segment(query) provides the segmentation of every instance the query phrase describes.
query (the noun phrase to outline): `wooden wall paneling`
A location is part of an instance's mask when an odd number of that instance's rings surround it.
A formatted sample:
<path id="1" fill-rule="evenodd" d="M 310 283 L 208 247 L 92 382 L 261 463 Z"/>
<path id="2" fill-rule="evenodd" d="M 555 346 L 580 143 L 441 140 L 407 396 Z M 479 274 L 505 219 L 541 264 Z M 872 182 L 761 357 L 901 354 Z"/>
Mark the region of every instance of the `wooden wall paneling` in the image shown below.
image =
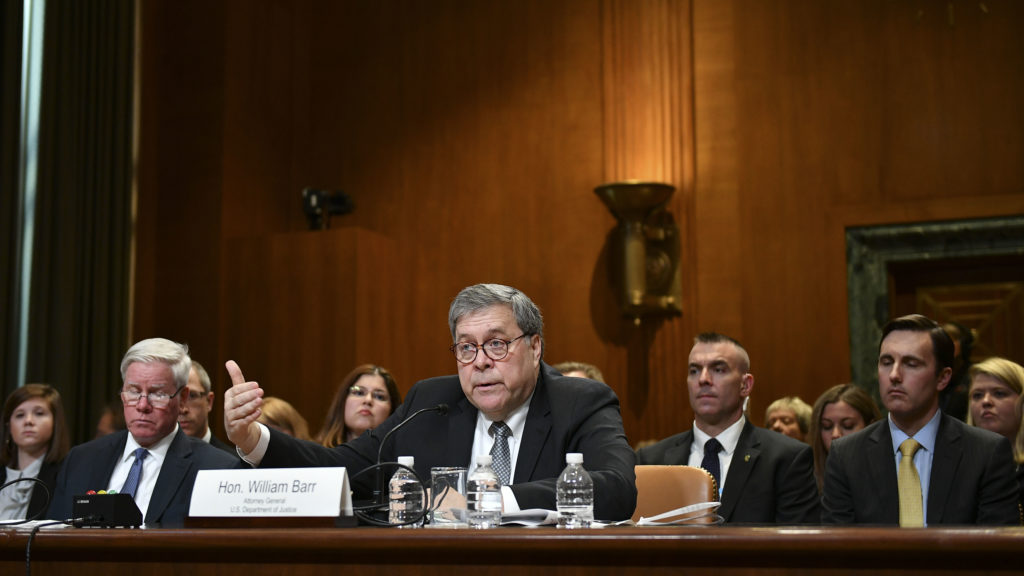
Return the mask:
<path id="1" fill-rule="evenodd" d="M 1018 363 L 1024 362 L 1024 282 L 1010 282 L 922 287 L 917 290 L 917 310 L 940 323 L 956 322 L 976 333 L 971 359 L 975 363 L 993 356 L 1007 358 Z"/>
<path id="2" fill-rule="evenodd" d="M 820 263 L 828 260 L 824 242 L 815 240 L 825 237 L 823 214 L 828 201 L 832 167 L 825 143 L 842 150 L 849 145 L 839 128 L 841 120 L 831 116 L 827 103 L 830 89 L 842 81 L 842 72 L 828 65 L 832 56 L 828 39 L 836 15 L 828 14 L 835 8 L 822 5 L 800 6 L 793 2 L 745 7 L 736 23 L 736 72 L 733 85 L 739 127 L 736 153 L 739 166 L 739 218 L 733 223 L 740 246 L 742 300 L 733 304 L 742 311 L 743 334 L 737 335 L 750 352 L 755 384 L 749 408 L 754 422 L 762 425 L 765 406 L 781 396 L 797 394 L 812 404 L 819 391 L 839 381 L 833 365 L 806 361 L 788 362 L 784 359 L 828 357 L 835 349 L 842 330 L 819 325 L 816 319 L 824 317 L 833 298 L 820 287 L 827 278 L 820 270 Z"/>
<path id="3" fill-rule="evenodd" d="M 222 109 L 224 105 L 222 33 L 225 25 L 225 6 L 188 0 L 174 3 L 148 2 L 141 5 L 140 119 L 133 301 L 131 337 L 133 341 L 160 336 L 189 344 L 194 357 L 204 363 L 215 377 L 218 354 L 222 165 Z"/>
<path id="4" fill-rule="evenodd" d="M 353 196 L 357 211 L 336 221 L 337 233 L 377 235 L 396 248 L 362 262 L 358 277 L 344 271 L 360 303 L 348 335 L 326 332 L 334 357 L 346 341 L 360 361 L 378 361 L 395 372 L 404 391 L 421 377 L 454 372 L 445 322 L 448 302 L 466 284 L 490 280 L 516 285 L 532 296 L 546 313 L 549 360 L 577 359 L 599 363 L 620 396 L 629 439 L 666 436 L 689 425 L 690 412 L 682 382 L 690 339 L 697 330 L 715 329 L 737 337 L 750 347 L 756 375 L 754 422 L 772 398 L 796 392 L 810 402 L 820 389 L 849 377 L 844 226 L 1024 213 L 1020 54 L 1022 7 L 1007 0 L 987 2 L 987 16 L 964 4 L 954 27 L 914 18 L 912 6 L 880 0 L 819 6 L 785 0 L 751 4 L 725 0 L 626 2 L 581 0 L 477 3 L 312 2 L 265 5 L 233 1 L 215 5 L 159 1 L 145 5 L 135 338 L 156 334 L 194 341 L 197 357 L 217 366 L 238 349 L 227 309 L 236 297 L 227 248 L 242 253 L 278 234 L 305 234 L 298 193 L 307 184 L 345 190 Z M 669 206 L 683 232 L 684 315 L 636 332 L 611 303 L 604 238 L 616 223 L 591 190 L 603 182 L 630 177 L 666 180 L 678 188 Z M 182 208 L 201 211 L 210 221 L 180 217 Z M 277 334 L 252 347 L 255 351 L 275 349 Z M 202 356 L 215 334 L 219 359 Z M 183 284 L 196 269 L 207 285 Z M 316 383 L 324 402 L 335 383 Z M 227 375 L 210 370 L 222 387 Z"/>
<path id="5" fill-rule="evenodd" d="M 1024 112 L 1018 104 L 1024 97 L 1024 40 L 1019 32 L 1024 21 L 1024 6 L 1016 2 L 1002 0 L 983 5 L 949 5 L 954 17 L 951 23 L 946 7 L 918 7 L 880 2 L 878 24 L 885 33 L 881 47 L 883 65 L 881 110 L 886 131 L 881 151 L 884 161 L 881 184 L 883 197 L 924 202 L 941 197 L 961 197 L 979 193 L 1020 192 L 1024 176 Z"/>
<path id="6" fill-rule="evenodd" d="M 861 90 L 848 84 L 849 93 L 858 95 L 849 111 L 865 125 L 875 125 L 861 149 L 867 152 L 862 173 L 848 172 L 837 183 L 841 189 L 827 208 L 830 254 L 839 256 L 845 248 L 844 229 L 853 226 L 979 218 L 1020 213 L 1024 208 L 1023 150 L 1020 145 L 1023 124 L 1015 107 L 1005 103 L 1020 100 L 1022 62 L 1013 47 L 1020 39 L 1011 39 L 1008 31 L 1024 25 L 1019 6 L 999 2 L 988 15 L 978 15 L 978 6 L 955 7 L 955 24 L 950 27 L 943 9 L 911 10 L 909 6 L 883 4 L 870 7 L 861 24 L 847 27 L 872 40 L 864 58 L 874 73 L 865 72 Z M 846 311 L 837 309 L 835 317 L 847 325 Z M 828 292 L 841 294 L 838 282 Z M 836 358 L 848 367 L 849 356 Z M 1004 104 L 978 105 L 980 101 Z M 838 349 L 849 350 L 848 341 Z"/>
<path id="7" fill-rule="evenodd" d="M 623 416 L 632 442 L 663 437 L 689 426 L 689 405 L 685 376 L 694 320 L 694 254 L 692 229 L 694 182 L 691 3 L 678 1 L 627 2 L 608 0 L 602 3 L 603 25 L 603 65 L 604 183 L 631 180 L 665 182 L 677 187 L 666 207 L 680 227 L 682 246 L 683 288 L 683 317 L 645 320 L 639 328 L 619 313 L 614 322 L 615 344 L 626 350 L 626 385 L 616 388 L 624 405 Z"/>
<path id="8" fill-rule="evenodd" d="M 294 159 L 303 157 L 305 151 L 294 136 L 292 124 L 300 115 L 301 103 L 294 99 L 296 88 L 309 79 L 296 77 L 293 63 L 295 58 L 296 37 L 302 34 L 291 25 L 304 3 L 268 3 L 257 6 L 237 0 L 228 0 L 228 22 L 223 31 L 225 105 L 223 109 L 224 135 L 223 163 L 224 177 L 222 226 L 224 238 L 286 231 L 290 229 L 291 214 L 301 213 L 301 190 L 304 184 L 296 184 L 291 172 Z"/>
<path id="9" fill-rule="evenodd" d="M 298 183 L 305 172 L 351 193 L 357 212 L 338 221 L 342 225 L 375 230 L 406 248 L 372 263 L 357 285 L 373 300 L 364 308 L 380 312 L 359 317 L 353 330 L 371 353 L 396 373 L 404 390 L 417 379 L 456 370 L 447 348 L 446 312 L 449 301 L 463 285 L 484 281 L 506 282 L 526 290 L 545 310 L 557 359 L 591 356 L 602 347 L 589 326 L 592 310 L 584 296 L 604 237 L 592 231 L 610 228 L 611 218 L 590 191 L 600 180 L 599 8 L 586 2 L 550 5 L 539 3 L 433 7 L 398 11 L 392 5 L 300 4 L 290 16 L 310 26 L 303 33 L 309 52 L 294 51 L 292 80 L 308 87 L 292 89 L 296 118 L 311 118 L 308 134 L 295 127 L 292 148 L 267 144 L 260 133 L 279 134 L 286 113 L 263 114 L 264 96 L 244 100 L 229 116 L 231 145 L 226 147 L 226 186 L 234 190 L 225 201 L 225 212 L 243 213 L 268 194 L 294 194 L 299 185 L 271 191 L 273 181 Z M 272 68 L 261 76 L 244 46 L 268 36 L 270 44 L 287 44 L 272 31 L 260 33 L 274 18 L 248 15 L 238 17 L 228 60 L 237 73 L 228 75 L 229 91 L 240 98 L 290 74 Z M 252 232 L 274 228 L 263 213 L 252 215 Z M 257 160 L 273 147 L 280 161 Z M 272 124 L 257 131 L 247 125 L 256 121 Z M 226 237 L 241 231 L 236 223 Z"/>
<path id="10" fill-rule="evenodd" d="M 694 332 L 717 331 L 745 341 L 743 303 L 746 292 L 743 276 L 744 257 L 742 239 L 747 232 L 741 224 L 741 196 L 740 181 L 744 166 L 739 154 L 742 126 L 740 122 L 739 97 L 735 84 L 738 71 L 737 23 L 749 5 L 732 2 L 698 2 L 693 3 L 693 55 L 696 177 L 695 182 L 692 239 L 695 253 L 692 270 L 695 280 L 695 298 L 693 312 Z M 755 381 L 755 395 L 760 392 Z M 755 355 L 751 361 L 759 362 Z"/>
<path id="11" fill-rule="evenodd" d="M 354 330 L 360 316 L 381 317 L 375 310 L 378 300 L 368 297 L 365 276 L 377 258 L 390 258 L 389 241 L 377 234 L 357 229 L 344 229 L 335 231 L 292 233 L 226 240 L 225 259 L 226 290 L 230 296 L 225 303 L 225 358 L 237 361 L 247 379 L 259 381 L 268 396 L 278 396 L 292 403 L 307 419 L 313 433 L 321 426 L 329 401 L 342 377 L 376 350 L 374 334 L 360 335 Z"/>
<path id="12" fill-rule="evenodd" d="M 725 2 L 695 3 L 698 199 L 699 251 L 719 258 L 699 266 L 703 275 L 739 269 L 737 291 L 724 295 L 701 286 L 699 306 L 714 325 L 735 317 L 739 337 L 750 349 L 757 379 L 751 413 L 758 423 L 767 401 L 794 392 L 811 402 L 825 386 L 849 379 L 848 326 L 846 315 L 844 226 L 922 221 L 1014 213 L 1020 211 L 1023 187 L 1018 134 L 1003 139 L 1015 159 L 993 150 L 991 135 L 1006 132 L 1003 127 L 990 132 L 976 127 L 1008 124 L 1021 133 L 1017 110 L 1004 114 L 963 105 L 973 92 L 959 81 L 968 78 L 993 102 L 1019 101 L 1021 59 L 1003 30 L 1020 26 L 1019 7 L 1002 4 L 987 17 L 965 18 L 962 30 L 915 20 L 912 7 L 882 2 L 809 6 L 796 2 L 779 1 L 751 6 Z M 729 196 L 707 194 L 731 176 L 735 179 L 735 212 L 724 212 Z M 721 223 L 721 239 L 703 216 L 716 210 L 739 217 Z M 724 154 L 715 146 L 724 140 L 734 145 Z M 974 28 L 988 30 L 985 39 Z M 734 127 L 723 123 L 734 117 Z"/>
<path id="13" fill-rule="evenodd" d="M 739 177 L 742 167 L 738 157 L 739 121 L 737 117 L 737 95 L 734 85 L 736 72 L 735 21 L 744 8 L 737 8 L 734 2 L 695 2 L 693 12 L 695 143 L 697 176 L 695 189 L 693 238 L 696 252 L 692 273 L 696 276 L 695 324 L 698 331 L 713 330 L 741 338 L 742 315 L 739 304 L 743 295 L 741 272 L 742 255 L 739 237 L 743 232 L 739 225 Z"/>

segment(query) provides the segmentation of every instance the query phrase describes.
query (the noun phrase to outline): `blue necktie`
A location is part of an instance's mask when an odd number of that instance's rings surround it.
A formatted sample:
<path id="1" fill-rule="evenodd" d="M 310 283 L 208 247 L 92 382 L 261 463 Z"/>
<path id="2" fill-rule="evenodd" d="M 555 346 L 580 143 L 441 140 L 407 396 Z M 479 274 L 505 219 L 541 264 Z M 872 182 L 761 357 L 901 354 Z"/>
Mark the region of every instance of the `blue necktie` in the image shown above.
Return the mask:
<path id="1" fill-rule="evenodd" d="M 704 450 L 704 456 L 701 465 L 701 467 L 708 471 L 714 478 L 717 492 L 721 493 L 720 468 L 720 463 L 718 453 L 724 448 L 717 439 L 711 438 L 705 443 Z"/>
<path id="2" fill-rule="evenodd" d="M 494 438 L 494 443 L 491 450 L 492 461 L 492 465 L 501 482 L 502 487 L 510 485 L 511 475 L 511 461 L 508 443 L 508 439 L 511 434 L 510 428 L 502 421 L 492 423 L 489 430 Z"/>
<path id="3" fill-rule="evenodd" d="M 120 492 L 130 494 L 133 498 L 138 487 L 141 477 L 143 461 L 148 454 L 146 449 L 140 447 L 134 451 L 135 459 L 131 467 L 127 478 Z"/>

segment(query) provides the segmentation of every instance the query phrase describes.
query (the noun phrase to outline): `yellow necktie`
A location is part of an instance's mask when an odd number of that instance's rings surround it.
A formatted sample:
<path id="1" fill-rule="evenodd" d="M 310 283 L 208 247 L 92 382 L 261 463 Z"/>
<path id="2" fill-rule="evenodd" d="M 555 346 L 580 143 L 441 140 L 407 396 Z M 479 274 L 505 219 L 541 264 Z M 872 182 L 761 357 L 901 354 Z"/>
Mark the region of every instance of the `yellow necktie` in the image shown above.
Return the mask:
<path id="1" fill-rule="evenodd" d="M 920 479 L 913 461 L 914 455 L 921 446 L 914 438 L 909 438 L 900 444 L 901 459 L 898 474 L 898 482 L 900 517 L 900 527 L 923 527 L 923 503 Z"/>

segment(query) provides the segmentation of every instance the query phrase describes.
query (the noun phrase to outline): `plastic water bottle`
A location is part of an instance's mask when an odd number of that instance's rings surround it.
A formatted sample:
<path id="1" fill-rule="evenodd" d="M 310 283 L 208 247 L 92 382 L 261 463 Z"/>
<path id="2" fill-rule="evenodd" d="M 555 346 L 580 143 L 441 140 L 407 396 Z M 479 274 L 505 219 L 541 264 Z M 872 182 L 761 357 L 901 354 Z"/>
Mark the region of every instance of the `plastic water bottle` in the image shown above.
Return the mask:
<path id="1" fill-rule="evenodd" d="M 557 480 L 556 496 L 557 500 L 558 522 L 558 528 L 589 528 L 593 520 L 593 503 L 594 499 L 593 482 L 589 474 L 583 467 L 583 455 L 579 453 L 566 453 L 566 459 L 567 465 Z"/>
<path id="2" fill-rule="evenodd" d="M 488 454 L 482 454 L 477 457 L 478 466 L 467 479 L 467 506 L 468 524 L 470 528 L 482 529 L 493 528 L 500 526 L 503 503 L 500 481 L 492 467 L 492 457 Z"/>
<path id="3" fill-rule="evenodd" d="M 400 528 L 417 528 L 422 525 L 423 507 L 423 494 L 422 485 L 412 473 L 403 468 L 399 468 L 390 479 L 389 486 L 389 523 L 398 524 Z M 414 465 L 414 457 L 408 456 L 398 457 L 398 464 L 412 468 Z M 411 524 L 400 525 L 413 520 L 418 521 Z"/>

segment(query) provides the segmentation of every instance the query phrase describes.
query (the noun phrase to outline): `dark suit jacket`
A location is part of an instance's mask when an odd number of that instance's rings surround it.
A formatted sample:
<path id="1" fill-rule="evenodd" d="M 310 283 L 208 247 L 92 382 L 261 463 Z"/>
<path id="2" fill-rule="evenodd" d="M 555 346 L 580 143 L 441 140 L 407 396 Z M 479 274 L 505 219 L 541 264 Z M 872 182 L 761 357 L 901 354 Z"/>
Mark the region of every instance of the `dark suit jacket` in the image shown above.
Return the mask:
<path id="1" fill-rule="evenodd" d="M 625 437 L 617 397 L 608 386 L 590 380 L 564 377 L 543 363 L 528 413 L 511 488 L 520 508 L 556 509 L 555 481 L 564 468 L 566 452 L 584 453 L 584 466 L 594 479 L 595 519 L 619 520 L 631 517 L 636 505 L 635 457 Z M 457 376 L 444 376 L 421 381 L 411 389 L 404 402 L 382 425 L 350 442 L 330 449 L 271 430 L 270 443 L 261 467 L 344 466 L 348 469 L 357 498 L 368 498 L 373 491 L 374 474 L 358 474 L 376 462 L 381 440 L 387 432 L 417 410 L 445 403 L 450 407 L 447 417 L 434 412 L 424 413 L 393 434 L 382 450 L 382 462 L 394 462 L 399 455 L 415 456 L 415 469 L 422 478 L 429 478 L 431 466 L 467 466 L 470 461 L 478 410 L 465 397 Z"/>
<path id="2" fill-rule="evenodd" d="M 937 435 L 930 478 L 927 508 L 928 525 L 959 524 L 1018 525 L 1018 487 L 1014 477 L 1014 467 L 1010 445 L 1004 437 L 980 428 L 969 426 L 947 415 L 942 414 Z M 827 459 L 824 486 L 822 519 L 824 523 L 846 524 L 850 523 L 899 525 L 899 502 L 896 463 L 888 419 L 883 419 L 854 434 L 834 441 Z"/>
<path id="3" fill-rule="evenodd" d="M 160 524 L 166 526 L 180 525 L 188 513 L 192 489 L 198 470 L 240 468 L 242 462 L 198 439 L 190 437 L 179 429 L 170 446 L 161 468 L 144 520 L 147 525 Z M 122 456 L 129 431 L 123 430 L 91 441 L 75 447 L 69 452 L 57 477 L 57 486 L 48 514 L 51 519 L 63 520 L 72 517 L 72 496 L 84 494 L 89 490 L 106 489 L 118 459 Z"/>
<path id="4" fill-rule="evenodd" d="M 1018 464 L 1016 473 L 1020 491 L 1020 497 L 1019 502 L 1020 506 L 1019 510 L 1022 517 L 1021 519 L 1024 523 L 1024 464 Z"/>
<path id="5" fill-rule="evenodd" d="M 212 446 L 228 453 L 237 459 L 239 459 L 237 454 L 236 447 L 223 441 L 214 435 L 212 435 L 209 444 Z"/>
<path id="6" fill-rule="evenodd" d="M 40 513 L 40 519 L 46 518 L 46 512 L 55 490 L 56 480 L 61 463 L 57 462 L 50 463 L 44 462 L 41 467 L 38 475 L 36 478 L 44 483 L 49 490 L 49 494 L 38 485 L 34 483 L 28 508 L 26 512 L 26 517 L 30 519 L 36 514 Z M 7 483 L 6 472 L 6 467 L 0 465 L 0 485 Z"/>
<path id="7" fill-rule="evenodd" d="M 813 456 L 810 446 L 770 430 L 756 427 L 747 421 L 741 432 L 721 494 L 721 505 L 717 513 L 727 522 L 738 523 L 815 524 L 819 522 L 820 512 L 818 492 L 813 472 Z M 689 430 L 638 450 L 638 465 L 687 465 L 693 440 L 693 431 Z"/>

